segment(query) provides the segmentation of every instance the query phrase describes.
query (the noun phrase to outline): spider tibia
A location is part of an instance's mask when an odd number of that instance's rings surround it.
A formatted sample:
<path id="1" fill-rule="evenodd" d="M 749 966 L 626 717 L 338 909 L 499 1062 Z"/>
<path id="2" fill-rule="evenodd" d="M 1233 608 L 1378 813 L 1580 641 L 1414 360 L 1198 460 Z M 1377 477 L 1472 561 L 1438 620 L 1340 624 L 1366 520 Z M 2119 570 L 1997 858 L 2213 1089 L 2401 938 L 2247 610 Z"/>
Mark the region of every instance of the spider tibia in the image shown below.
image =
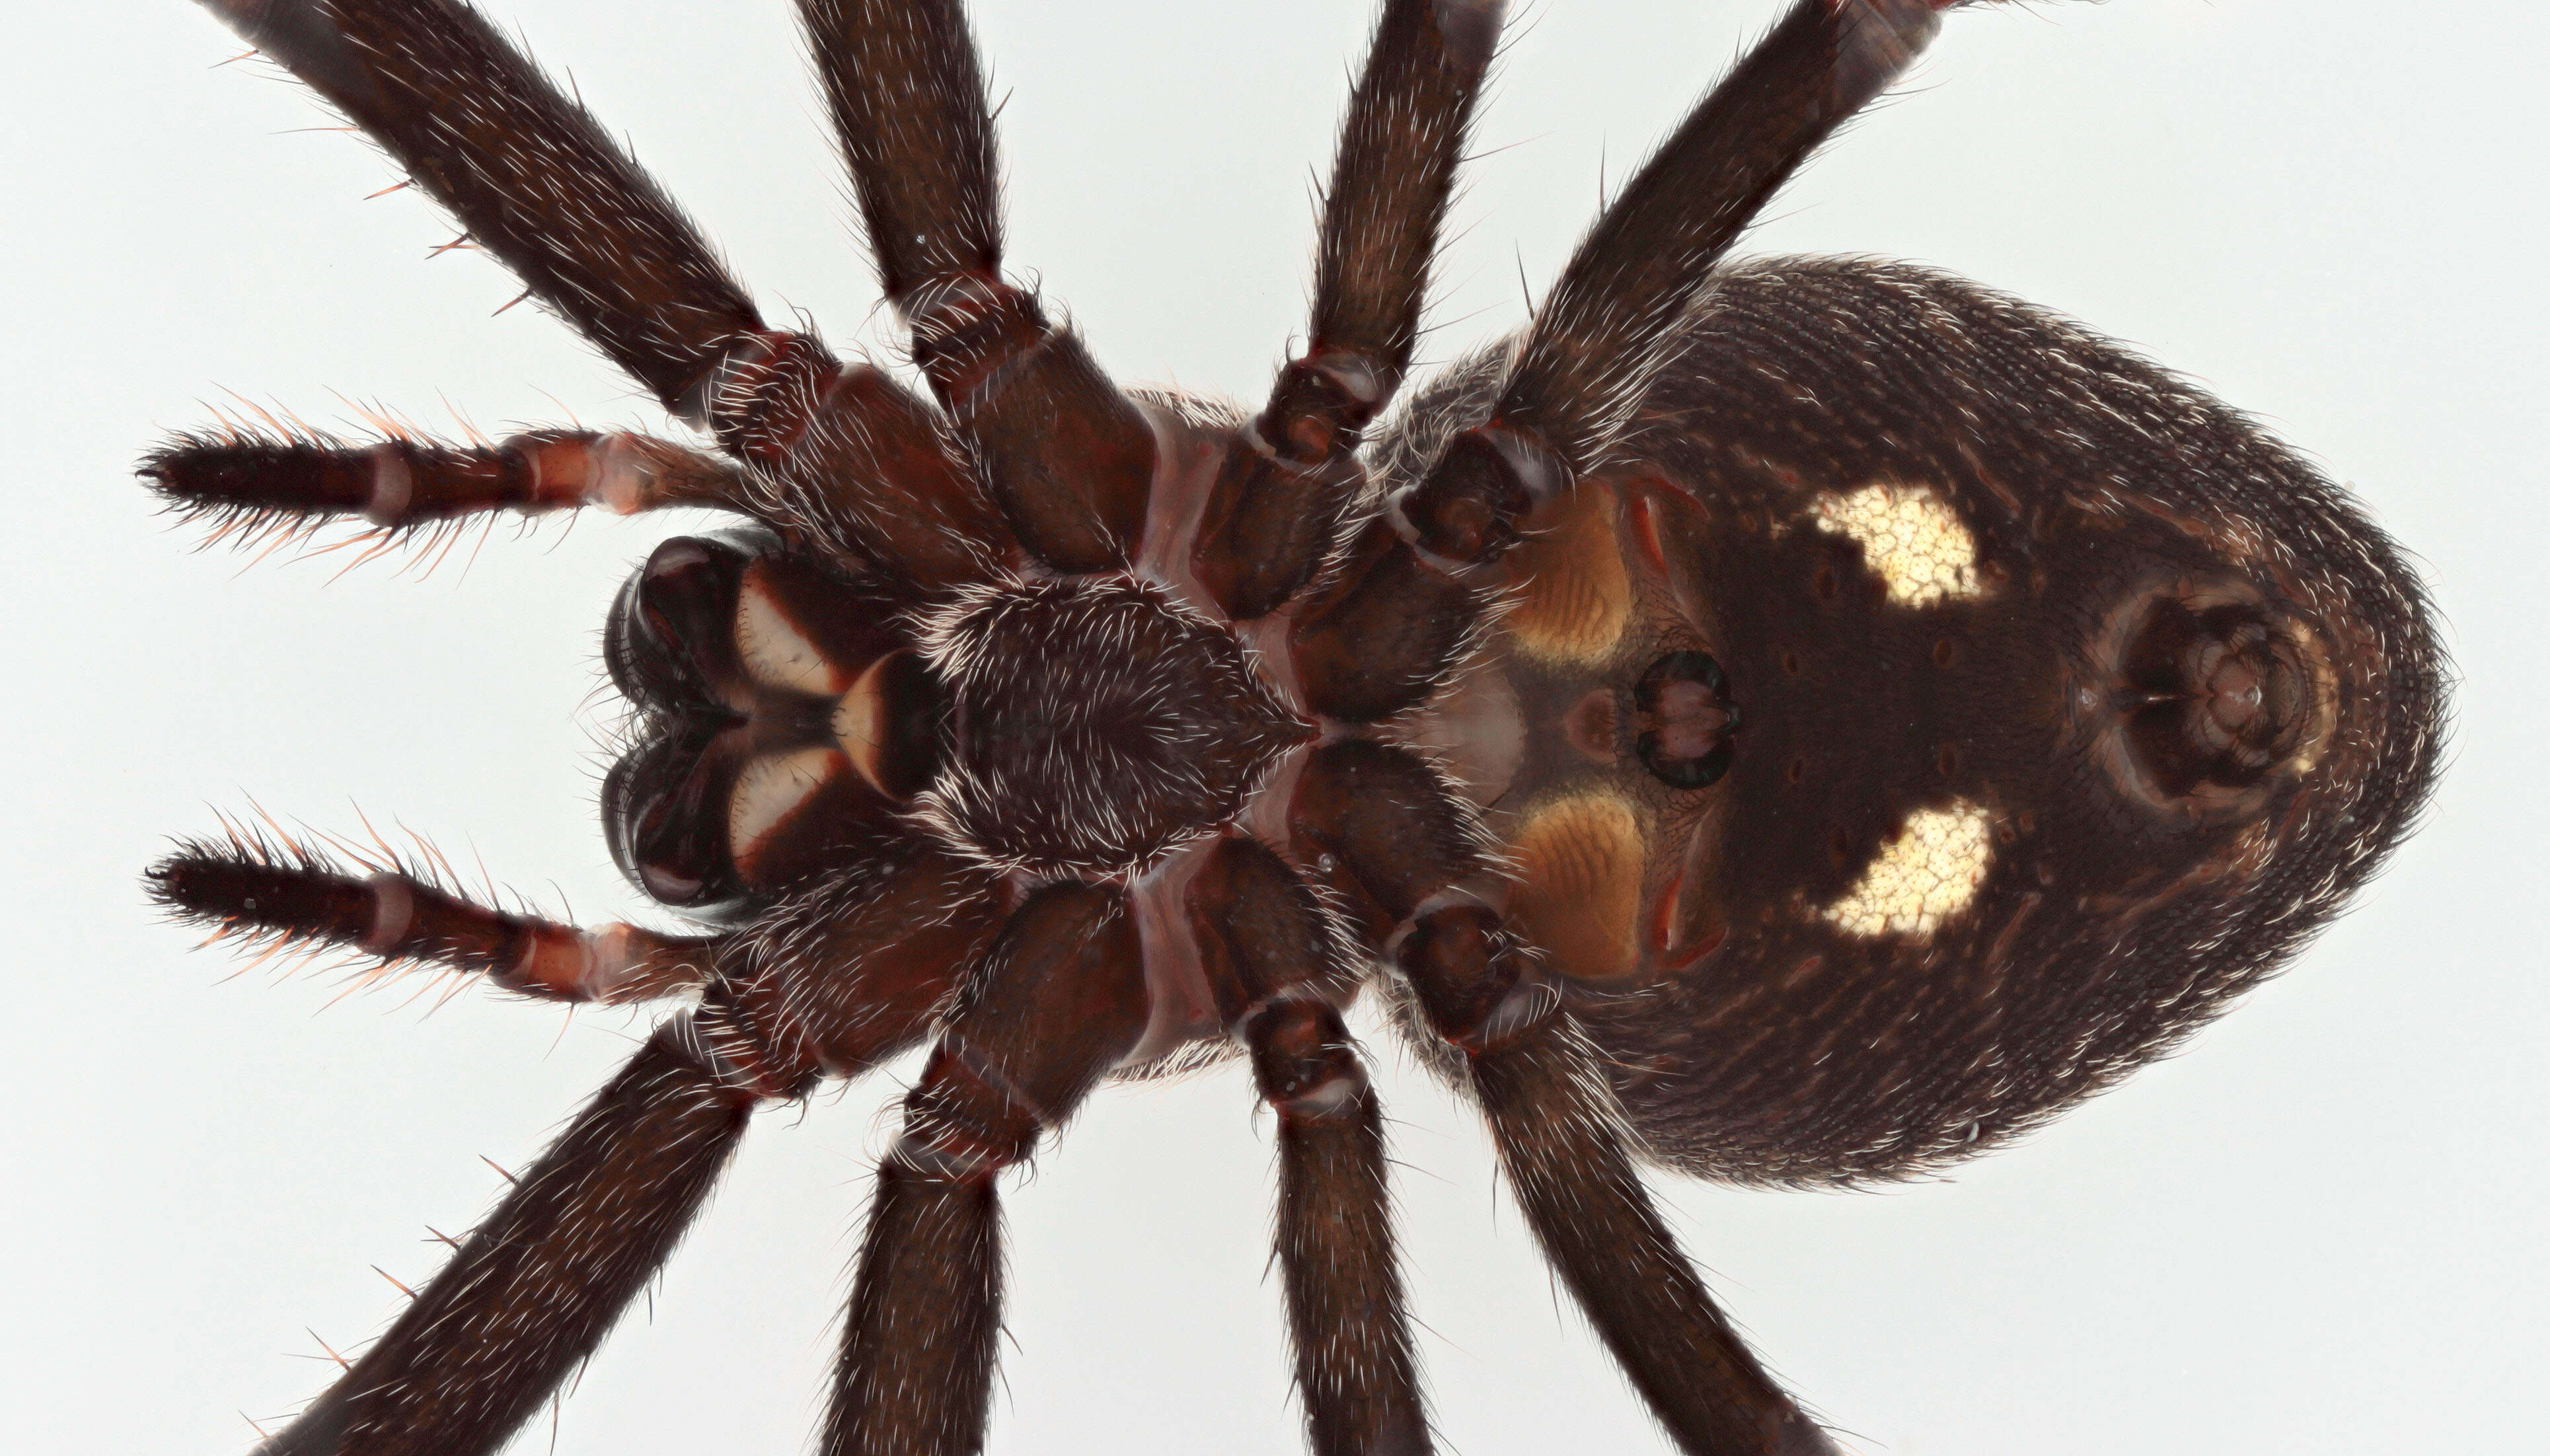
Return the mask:
<path id="1" fill-rule="evenodd" d="M 506 987 L 552 999 L 615 1004 L 644 1000 L 696 985 L 701 977 L 679 943 L 634 925 L 616 922 L 592 931 L 543 922 L 536 926 L 511 972 L 496 977 Z"/>

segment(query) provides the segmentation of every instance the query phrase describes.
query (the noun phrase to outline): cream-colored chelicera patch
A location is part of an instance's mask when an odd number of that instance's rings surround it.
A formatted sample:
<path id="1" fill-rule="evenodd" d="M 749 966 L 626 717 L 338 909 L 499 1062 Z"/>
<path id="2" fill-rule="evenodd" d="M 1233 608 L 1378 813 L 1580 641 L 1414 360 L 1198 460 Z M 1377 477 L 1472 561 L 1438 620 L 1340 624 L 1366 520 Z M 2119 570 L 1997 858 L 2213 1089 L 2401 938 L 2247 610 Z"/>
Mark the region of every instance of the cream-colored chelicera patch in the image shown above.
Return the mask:
<path id="1" fill-rule="evenodd" d="M 747 673 L 759 684 L 820 696 L 834 696 L 849 686 L 845 675 L 807 637 L 761 576 L 758 566 L 748 568 L 739 595 L 734 629 L 739 654 Z"/>
<path id="2" fill-rule="evenodd" d="M 1878 482 L 1849 493 L 1819 497 L 1811 507 L 1819 528 L 1849 537 L 1861 544 L 1870 568 L 1880 575 L 1892 600 L 1910 606 L 1927 606 L 1951 597 L 1972 597 L 1981 593 L 1974 536 L 1951 507 L 1925 486 Z"/>
<path id="3" fill-rule="evenodd" d="M 831 747 L 811 747 L 757 755 L 747 762 L 738 775 L 728 806 L 730 850 L 738 869 L 749 875 L 769 841 L 786 822 L 818 794 L 844 766 L 843 755 Z"/>
<path id="4" fill-rule="evenodd" d="M 1821 912 L 1824 919 L 1842 929 L 1865 937 L 1888 933 L 1926 937 L 1971 903 L 1989 870 L 1993 855 L 1992 817 L 1986 809 L 1972 801 L 1958 801 L 1945 810 L 1920 810 L 1909 815 L 1895 836 L 1886 842 L 1855 885 Z"/>

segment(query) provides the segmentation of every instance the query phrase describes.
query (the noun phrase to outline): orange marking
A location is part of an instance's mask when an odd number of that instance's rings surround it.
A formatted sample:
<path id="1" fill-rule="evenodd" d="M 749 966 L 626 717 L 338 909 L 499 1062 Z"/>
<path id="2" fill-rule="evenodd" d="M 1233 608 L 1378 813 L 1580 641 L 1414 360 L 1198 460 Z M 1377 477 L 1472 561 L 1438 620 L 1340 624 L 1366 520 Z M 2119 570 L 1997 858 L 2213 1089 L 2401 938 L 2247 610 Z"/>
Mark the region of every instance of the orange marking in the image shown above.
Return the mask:
<path id="1" fill-rule="evenodd" d="M 1611 486 L 1589 481 L 1568 496 L 1535 513 L 1526 526 L 1533 534 L 1510 550 L 1507 559 L 1521 595 L 1504 626 L 1518 645 L 1533 655 L 1575 662 L 1592 662 L 1607 657 L 1624 633 L 1631 614 L 1632 590 L 1616 524 L 1618 502 Z"/>
<path id="2" fill-rule="evenodd" d="M 1509 846 L 1521 871 L 1509 907 L 1508 917 L 1550 956 L 1557 970 L 1574 977 L 1601 978 L 1628 974 L 1636 969 L 1640 958 L 1640 902 L 1647 861 L 1646 833 L 1637 811 L 1625 800 L 1607 794 L 1588 794 L 1559 800 L 1529 815 Z"/>
<path id="3" fill-rule="evenodd" d="M 1633 536 L 1650 567 L 1659 573 L 1666 572 L 1666 562 L 1653 497 L 1641 491 L 1631 499 L 1630 506 Z"/>
<path id="4" fill-rule="evenodd" d="M 1690 874 L 1686 869 L 1658 893 L 1648 910 L 1645 944 L 1662 968 L 1670 972 L 1682 972 L 1721 946 L 1729 933 L 1722 921 L 1711 924 L 1695 939 L 1681 940 L 1681 899 Z"/>
<path id="5" fill-rule="evenodd" d="M 1661 890 L 1650 907 L 1646 927 L 1647 943 L 1650 949 L 1661 951 L 1671 948 L 1674 916 L 1685 881 L 1685 875 L 1677 874 L 1672 881 Z"/>
<path id="6" fill-rule="evenodd" d="M 728 807 L 729 834 L 735 866 L 747 879 L 755 874 L 763 856 L 807 808 L 841 774 L 847 756 L 834 747 L 812 747 L 754 757 L 739 772 Z"/>
<path id="7" fill-rule="evenodd" d="M 815 696 L 836 696 L 851 688 L 854 676 L 830 659 L 811 637 L 762 564 L 757 562 L 745 571 L 736 610 L 734 633 L 745 670 L 758 683 Z"/>

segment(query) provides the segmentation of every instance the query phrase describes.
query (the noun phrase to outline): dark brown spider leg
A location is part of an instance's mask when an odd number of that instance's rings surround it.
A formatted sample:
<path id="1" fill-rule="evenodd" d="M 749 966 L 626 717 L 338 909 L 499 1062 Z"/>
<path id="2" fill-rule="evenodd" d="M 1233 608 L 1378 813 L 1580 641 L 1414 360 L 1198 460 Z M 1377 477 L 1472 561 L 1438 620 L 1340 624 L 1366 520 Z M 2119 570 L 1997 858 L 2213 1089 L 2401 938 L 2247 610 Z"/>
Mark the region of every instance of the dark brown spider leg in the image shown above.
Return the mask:
<path id="1" fill-rule="evenodd" d="M 497 509 L 528 515 L 594 505 L 625 514 L 674 505 L 745 510 L 752 496 L 741 469 L 721 458 L 633 433 L 535 431 L 489 445 L 462 445 L 407 435 L 362 445 L 311 436 L 265 436 L 232 430 L 174 439 L 147 456 L 138 469 L 178 512 L 247 527 L 315 524 L 328 518 L 357 516 L 385 530 L 407 530 Z"/>
<path id="2" fill-rule="evenodd" d="M 1277 1114 L 1280 1187 L 1276 1235 L 1295 1353 L 1295 1373 L 1315 1456 L 1418 1456 L 1432 1449 L 1400 1279 L 1386 1179 L 1387 1155 L 1379 1109 L 1337 1006 L 1354 991 L 1354 978 L 1315 896 L 1274 851 L 1252 839 L 1232 838 L 1218 846 L 1187 892 L 1189 912 L 1226 1021 L 1249 1049 L 1260 1095 Z"/>
<path id="3" fill-rule="evenodd" d="M 1474 106 L 1503 19 L 1503 0 L 1389 0 L 1348 109 L 1324 209 L 1310 347 L 1282 370 L 1265 410 L 1226 456 L 1198 541 L 1195 572 L 1233 619 L 1264 617 L 1300 591 L 1334 548 L 1346 515 L 1364 494 L 1364 476 L 1355 456 L 1364 429 L 1397 392 L 1415 348 L 1434 248 Z"/>
<path id="4" fill-rule="evenodd" d="M 1013 917 L 981 963 L 905 1108 L 904 1134 L 880 1167 L 822 1448 L 827 1456 L 966 1456 L 980 1450 L 988 1410 L 1001 1305 L 1001 1252 L 996 1179 L 1001 1170 L 1026 1158 L 1042 1130 L 1063 1120 L 1107 1070 L 1136 1045 L 1149 1016 L 1138 935 L 1123 890 L 1065 883 L 1036 892 Z"/>
<path id="5" fill-rule="evenodd" d="M 1577 249 L 1536 316 L 1488 425 L 1456 441 L 1408 509 L 1422 545 L 1464 562 L 1500 548 L 1513 518 L 1482 519 L 1457 504 L 1476 493 L 1463 479 L 1482 471 L 1518 489 L 1551 490 L 1598 466 L 1667 358 L 1686 306 L 1730 246 L 1799 165 L 1844 122 L 1900 76 L 1938 29 L 1932 0 L 1802 0 L 1713 90 L 1629 182 Z M 1538 480 L 1508 467 L 1516 453 L 1551 455 L 1559 469 Z"/>
<path id="6" fill-rule="evenodd" d="M 1311 862 L 1335 894 L 1353 929 L 1373 951 L 1430 895 L 1488 870 L 1476 820 L 1425 761 L 1407 748 L 1363 738 L 1347 738 L 1321 746 L 1310 753 L 1286 811 L 1295 858 Z"/>
<path id="7" fill-rule="evenodd" d="M 445 0 L 204 0 L 235 30 L 317 91 L 388 151 L 414 181 L 457 217 L 476 245 L 499 256 L 536 294 L 670 406 L 717 363 L 732 337 L 760 328 L 758 314 L 689 222 L 585 110 L 567 100 L 472 8 Z"/>
<path id="8" fill-rule="evenodd" d="M 653 1276 L 706 1199 L 742 1133 L 750 1109 L 769 1092 L 726 1081 L 686 1017 L 660 1028 L 630 1064 L 587 1105 L 377 1342 L 285 1429 L 258 1448 L 258 1456 L 471 1456 L 494 1451 L 596 1347 L 632 1298 Z"/>
<path id="9" fill-rule="evenodd" d="M 968 863 L 919 844 L 864 848 L 857 863 L 756 920 L 750 927 L 734 986 L 734 1020 L 769 1058 L 791 1066 L 809 1061 L 829 1076 L 857 1077 L 910 1045 L 944 1008 L 968 969 L 978 963 L 1006 921 L 998 879 Z"/>
<path id="10" fill-rule="evenodd" d="M 666 936 L 622 922 L 593 930 L 483 907 L 408 874 L 385 870 L 358 875 L 309 853 L 279 853 L 262 841 L 234 838 L 230 843 L 189 843 L 146 872 L 150 895 L 178 918 L 255 946 L 337 947 L 389 964 L 428 963 L 483 975 L 505 989 L 551 1001 L 626 1003 L 696 989 L 708 979 L 711 941 L 703 937 Z"/>
<path id="11" fill-rule="evenodd" d="M 1516 1193 L 1541 1247 L 1607 1344 L 1683 1450 L 1715 1456 L 1825 1456 L 1831 1449 L 1815 1426 L 1764 1372 L 1708 1294 L 1649 1201 L 1631 1160 L 1632 1134 L 1623 1126 L 1597 1054 L 1498 915 L 1462 892 L 1486 868 L 1461 807 L 1430 768 L 1404 748 L 1348 739 L 1315 752 L 1289 809 L 1297 849 L 1318 853 L 1370 938 L 1390 950 L 1433 1029 L 1463 1053 Z"/>
<path id="12" fill-rule="evenodd" d="M 802 1094 L 822 1074 L 857 1076 L 915 1042 L 999 923 L 989 878 L 943 857 L 919 851 L 880 858 L 798 899 L 747 934 L 694 947 L 693 962 L 717 966 L 702 1009 L 661 1027 L 637 1059 L 584 1111 L 348 1373 L 261 1451 L 261 1456 L 472 1456 L 494 1451 L 597 1346 L 624 1307 L 660 1265 L 711 1188 L 755 1105 Z M 323 889 L 313 876 L 287 893 L 310 898 Z M 302 922 L 322 922 L 333 908 L 314 904 Z"/>
<path id="13" fill-rule="evenodd" d="M 1658 1418 L 1683 1450 L 1715 1456 L 1828 1456 L 1835 1448 L 1768 1374 L 1713 1299 L 1654 1208 L 1633 1164 L 1634 1137 L 1621 1118 L 1599 1054 L 1493 910 L 1456 904 L 1419 915 L 1395 957 L 1434 1029 L 1467 1055 L 1474 1090 L 1490 1120 L 1502 1162 L 1541 1249 Z"/>
<path id="14" fill-rule="evenodd" d="M 1932 0 L 1803 0 L 1705 99 L 1599 219 L 1536 315 L 1488 423 L 1462 431 L 1396 511 L 1396 531 L 1373 530 L 1358 541 L 1337 584 L 1300 618 L 1293 634 L 1297 662 L 1313 707 L 1347 721 L 1378 721 L 1422 699 L 1464 649 L 1483 599 L 1469 578 L 1505 552 L 1528 511 L 1598 466 L 1665 362 L 1685 308 L 1728 247 L 1797 166 L 1840 125 L 1901 74 L 1938 27 Z"/>
<path id="15" fill-rule="evenodd" d="M 1121 570 L 1133 553 L 1143 528 L 1157 444 L 1141 413 L 1108 380 L 1073 332 L 1048 323 L 1035 296 L 1003 283 L 995 145 L 979 60 L 956 0 L 801 0 L 800 7 L 886 292 L 912 330 L 915 358 L 980 459 L 988 488 L 1020 539 L 1043 561 L 1068 572 Z"/>
<path id="16" fill-rule="evenodd" d="M 842 365 L 809 336 L 771 332 L 694 227 L 581 107 L 569 101 L 472 8 L 452 0 L 205 0 L 205 4 L 357 124 L 546 306 L 575 327 L 678 415 L 714 430 L 723 445 L 757 468 L 754 487 L 716 502 L 803 530 L 836 551 L 887 561 L 927 585 L 972 581 L 1008 544 L 961 465 L 942 448 L 932 410 L 870 365 Z"/>
<path id="17" fill-rule="evenodd" d="M 1304 604 L 1289 630 L 1293 663 L 1307 705 L 1319 715 L 1351 723 L 1379 723 L 1422 702 L 1478 640 L 1493 588 L 1419 552 L 1384 519 L 1364 527 L 1324 588 Z"/>

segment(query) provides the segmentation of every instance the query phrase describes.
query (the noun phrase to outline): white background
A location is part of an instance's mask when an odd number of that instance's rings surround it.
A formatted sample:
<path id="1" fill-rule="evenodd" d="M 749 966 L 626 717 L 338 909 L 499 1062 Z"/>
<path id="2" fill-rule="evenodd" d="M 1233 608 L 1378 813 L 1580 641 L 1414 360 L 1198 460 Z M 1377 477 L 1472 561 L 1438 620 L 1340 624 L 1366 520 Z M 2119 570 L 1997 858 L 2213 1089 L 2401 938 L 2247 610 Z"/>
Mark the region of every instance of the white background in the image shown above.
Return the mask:
<path id="1" fill-rule="evenodd" d="M 2543 15 L 2531 4 L 2127 0 L 1954 16 L 1910 87 L 1808 171 L 1749 246 L 1905 255 L 2005 286 L 2146 348 L 2315 452 L 2426 565 L 2464 673 L 2452 768 L 2424 832 L 2307 957 L 2175 1059 L 1953 1180 L 1870 1195 L 1762 1194 L 1663 1182 L 1688 1243 L 1776 1367 L 1866 1450 L 1906 1454 L 2516 1450 L 2541 1438 L 2543 1113 Z M 628 1051 L 646 1020 L 461 995 L 439 1010 L 312 977 L 269 985 L 150 919 L 136 877 L 166 841 L 249 803 L 335 830 L 397 819 L 550 905 L 600 920 L 634 912 L 595 831 L 597 626 L 628 565 L 690 520 L 554 524 L 430 576 L 190 552 L 128 476 L 135 456 L 235 390 L 330 421 L 375 399 L 426 421 L 665 423 L 650 403 L 531 306 L 490 318 L 517 285 L 480 254 L 423 255 L 453 231 L 373 155 L 256 64 L 202 11 L 150 2 L 11 8 L 0 139 L 6 400 L 5 863 L 13 1035 L 0 1067 L 0 1402 L 15 1450 L 228 1452 L 331 1376 L 306 1325 L 342 1348 L 376 1330 L 400 1299 L 367 1265 L 415 1284 L 439 1262 L 423 1226 L 464 1228 L 547 1132 Z M 1013 262 L 1068 305 L 1120 380 L 1172 380 L 1256 401 L 1303 317 L 1312 172 L 1324 166 L 1368 3 L 1038 5 L 976 5 L 1004 113 Z M 1271 1153 L 1243 1074 L 1229 1068 L 1171 1088 L 1107 1092 L 1010 1199 L 1016 1280 L 992 1445 L 1001 1452 L 1299 1451 L 1275 1288 L 1263 1277 Z M 792 1453 L 817 1421 L 843 1278 L 894 1075 L 765 1119 L 658 1291 L 518 1451 Z M 513 0 L 499 7 L 713 231 L 774 319 L 803 306 L 849 343 L 876 306 L 784 5 Z M 1516 326 L 1598 201 L 1777 6 L 1548 0 L 1513 26 L 1437 292 L 1435 359 Z M 1397 1133 L 1401 1221 L 1443 1443 L 1472 1455 L 1665 1449 L 1528 1249 L 1471 1117 L 1375 1041 Z"/>

